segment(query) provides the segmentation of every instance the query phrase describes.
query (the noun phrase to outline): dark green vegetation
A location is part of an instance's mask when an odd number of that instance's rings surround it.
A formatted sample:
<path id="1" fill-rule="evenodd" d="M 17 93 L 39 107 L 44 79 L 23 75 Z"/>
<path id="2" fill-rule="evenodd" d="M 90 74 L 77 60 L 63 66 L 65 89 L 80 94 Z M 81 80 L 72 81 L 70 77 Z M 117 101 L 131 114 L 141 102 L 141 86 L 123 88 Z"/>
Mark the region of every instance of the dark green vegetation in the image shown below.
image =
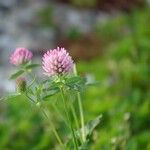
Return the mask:
<path id="1" fill-rule="evenodd" d="M 148 9 L 137 11 L 136 9 L 132 14 L 120 16 L 106 23 L 102 26 L 97 25 L 96 32 L 98 37 L 103 37 L 104 41 L 108 45 L 103 56 L 90 62 L 79 62 L 77 65 L 79 73 L 83 74 L 89 74 L 90 77 L 95 76 L 95 80 L 100 81 L 98 85 L 87 88 L 84 94 L 82 92 L 82 97 L 84 106 L 85 118 L 86 121 L 90 120 L 102 113 L 103 117 L 101 123 L 93 135 L 93 140 L 94 144 L 89 145 L 89 150 L 111 150 L 109 149 L 118 150 L 150 150 L 150 144 L 149 140 L 150 134 L 150 28 L 149 30 L 150 22 L 150 10 Z M 42 115 L 40 114 L 39 110 L 33 107 L 30 102 L 23 97 L 19 97 L 10 100 L 1 102 L 0 107 L 0 149 L 5 150 L 16 150 L 20 149 L 25 150 L 31 149 L 32 150 L 38 150 L 57 149 L 58 146 L 55 137 L 49 129 L 48 122 L 42 119 Z M 59 100 L 50 99 L 49 101 L 43 102 L 49 107 L 50 113 L 53 119 L 52 120 L 55 124 L 59 132 L 63 135 L 65 131 L 65 126 L 56 113 L 57 111 L 54 106 L 61 107 Z"/>

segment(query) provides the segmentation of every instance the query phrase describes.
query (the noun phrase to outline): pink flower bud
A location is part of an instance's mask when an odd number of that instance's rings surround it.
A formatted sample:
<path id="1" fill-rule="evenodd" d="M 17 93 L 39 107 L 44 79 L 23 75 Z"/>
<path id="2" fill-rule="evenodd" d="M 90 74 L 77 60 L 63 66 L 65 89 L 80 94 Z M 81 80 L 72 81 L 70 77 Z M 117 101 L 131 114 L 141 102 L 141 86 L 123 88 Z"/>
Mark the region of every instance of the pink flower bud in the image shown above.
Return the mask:
<path id="1" fill-rule="evenodd" d="M 10 55 L 10 63 L 17 66 L 28 62 L 31 60 L 33 55 L 32 52 L 25 48 L 18 48 L 13 52 L 15 53 L 12 53 L 11 57 Z"/>
<path id="2" fill-rule="evenodd" d="M 45 72 L 45 74 L 49 76 L 60 75 L 66 74 L 72 71 L 73 67 L 73 61 L 71 57 L 67 51 L 63 48 L 56 47 L 58 48 L 51 50 L 50 50 L 45 53 L 43 57 L 43 68 Z"/>

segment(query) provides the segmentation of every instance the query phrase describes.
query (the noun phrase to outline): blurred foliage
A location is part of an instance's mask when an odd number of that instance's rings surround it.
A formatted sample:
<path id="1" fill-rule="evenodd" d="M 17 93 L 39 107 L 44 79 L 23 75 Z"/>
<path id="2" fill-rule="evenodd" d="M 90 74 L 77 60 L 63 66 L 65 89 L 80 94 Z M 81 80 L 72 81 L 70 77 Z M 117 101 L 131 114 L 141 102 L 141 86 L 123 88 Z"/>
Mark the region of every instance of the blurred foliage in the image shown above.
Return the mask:
<path id="1" fill-rule="evenodd" d="M 104 56 L 89 62 L 79 62 L 77 66 L 80 74 L 86 75 L 93 80 L 95 79 L 101 82 L 96 86 L 92 86 L 86 89 L 86 92 L 82 94 L 85 116 L 86 121 L 91 119 L 102 113 L 103 117 L 97 132 L 94 132 L 92 138 L 95 143 L 89 145 L 89 150 L 100 150 L 98 149 L 107 150 L 142 150 L 140 149 L 149 150 L 150 148 L 150 144 L 149 140 L 150 134 L 150 69 L 150 32 L 149 28 L 150 22 L 150 9 L 145 9 L 140 11 L 136 10 L 130 14 L 121 16 L 107 22 L 101 26 L 97 26 L 97 33 L 98 37 L 102 37 L 107 44 L 106 52 Z M 46 119 L 43 123 L 42 117 L 37 109 L 36 109 L 23 97 L 19 97 L 8 101 L 1 102 L 0 107 L 0 149 L 6 149 L 17 150 L 19 149 L 26 150 L 30 149 L 37 150 L 58 149 L 56 140 L 49 129 Z M 53 113 L 54 111 L 58 112 L 55 106 L 61 107 L 59 100 L 56 100 L 51 99 L 44 104 L 48 106 L 50 111 L 59 133 L 63 134 L 65 129 L 64 125 L 59 119 L 57 114 Z M 64 140 L 65 142 L 65 135 Z"/>
<path id="2" fill-rule="evenodd" d="M 37 23 L 38 24 L 42 25 L 44 27 L 53 27 L 54 26 L 53 15 L 53 7 L 50 5 L 47 6 L 39 10 L 37 13 L 38 18 Z"/>
<path id="3" fill-rule="evenodd" d="M 73 26 L 68 29 L 67 38 L 71 40 L 77 40 L 81 38 L 82 34 L 79 28 L 75 26 Z"/>
<path id="4" fill-rule="evenodd" d="M 71 0 L 71 3 L 76 6 L 83 7 L 95 7 L 96 5 L 97 0 Z"/>
<path id="5" fill-rule="evenodd" d="M 73 5 L 74 6 L 85 8 L 94 8 L 109 12 L 113 11 L 114 10 L 130 11 L 131 10 L 136 7 L 140 8 L 145 6 L 147 1 L 145 0 L 123 0 L 125 1 L 121 0 L 56 0 L 58 1 L 66 3 L 69 3 Z"/>

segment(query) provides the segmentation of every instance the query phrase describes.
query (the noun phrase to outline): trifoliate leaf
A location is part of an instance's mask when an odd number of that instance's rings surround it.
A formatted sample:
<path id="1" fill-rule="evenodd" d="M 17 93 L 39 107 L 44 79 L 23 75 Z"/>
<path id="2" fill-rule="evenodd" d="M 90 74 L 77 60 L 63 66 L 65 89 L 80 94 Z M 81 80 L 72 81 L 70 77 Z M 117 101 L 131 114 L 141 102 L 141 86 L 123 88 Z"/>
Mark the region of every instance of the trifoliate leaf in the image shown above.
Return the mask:
<path id="1" fill-rule="evenodd" d="M 10 76 L 11 81 L 13 79 L 15 79 L 24 73 L 24 70 L 20 70 Z"/>
<path id="2" fill-rule="evenodd" d="M 27 69 L 31 69 L 41 66 L 38 64 L 29 64 L 24 67 Z"/>

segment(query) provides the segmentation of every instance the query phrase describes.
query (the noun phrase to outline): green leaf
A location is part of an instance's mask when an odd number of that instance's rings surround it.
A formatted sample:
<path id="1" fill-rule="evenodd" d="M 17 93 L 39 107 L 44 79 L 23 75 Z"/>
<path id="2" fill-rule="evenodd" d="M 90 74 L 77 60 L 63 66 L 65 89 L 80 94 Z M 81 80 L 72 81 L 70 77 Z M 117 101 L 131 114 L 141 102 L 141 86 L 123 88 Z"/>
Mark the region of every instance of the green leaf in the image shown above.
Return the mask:
<path id="1" fill-rule="evenodd" d="M 32 88 L 27 88 L 26 91 L 26 93 L 31 95 L 35 95 L 35 94 Z"/>
<path id="2" fill-rule="evenodd" d="M 43 91 L 46 92 L 53 90 L 58 90 L 59 88 L 62 84 L 61 82 L 53 82 L 51 79 L 50 81 L 46 81 L 48 82 L 43 85 L 44 86 Z"/>
<path id="3" fill-rule="evenodd" d="M 66 143 L 66 146 L 69 150 L 73 150 L 74 148 L 74 142 L 72 138 Z"/>
<path id="4" fill-rule="evenodd" d="M 49 83 L 47 84 L 51 83 L 50 84 L 54 81 L 50 79 L 45 79 L 47 80 L 44 80 L 40 83 L 42 84 L 44 84 Z"/>
<path id="5" fill-rule="evenodd" d="M 85 127 L 85 130 L 86 136 L 90 136 L 93 132 L 95 128 L 99 125 L 102 117 L 102 115 L 99 116 L 95 118 L 95 119 L 90 121 Z"/>
<path id="6" fill-rule="evenodd" d="M 92 134 L 94 130 L 100 123 L 102 116 L 103 115 L 99 115 L 99 116 L 89 122 L 84 126 L 86 141 L 79 146 L 79 150 L 89 150 L 89 145 L 88 145 L 90 141 L 90 137 Z M 73 149 L 74 145 L 73 144 L 73 140 L 74 139 L 70 138 L 66 145 L 68 149 Z M 82 132 L 82 128 L 78 130 L 75 132 L 75 133 L 77 140 L 81 141 L 80 140 L 80 137 Z"/>
<path id="7" fill-rule="evenodd" d="M 88 143 L 89 145 L 89 140 L 86 140 L 79 148 L 79 150 L 89 150 L 89 146 Z"/>
<path id="8" fill-rule="evenodd" d="M 20 70 L 10 76 L 11 81 L 13 79 L 15 79 L 24 73 L 24 70 Z"/>
<path id="9" fill-rule="evenodd" d="M 30 64 L 25 67 L 27 69 L 30 69 L 41 66 L 38 64 Z"/>
<path id="10" fill-rule="evenodd" d="M 77 76 L 69 78 L 66 80 L 66 84 L 74 84 L 81 81 L 83 79 L 81 77 Z"/>
<path id="11" fill-rule="evenodd" d="M 19 93 L 15 94 L 17 93 L 10 95 L 2 97 L 1 99 L 0 97 L 0 101 L 4 100 L 8 100 L 9 99 L 14 98 L 21 95 L 21 93 Z"/>
<path id="12" fill-rule="evenodd" d="M 102 116 L 103 115 L 99 115 L 99 116 L 87 123 L 84 127 L 85 135 L 87 139 L 91 136 L 94 130 L 100 123 Z M 79 138 L 81 134 L 83 129 L 81 128 L 80 130 L 76 132 L 76 134 Z"/>
<path id="13" fill-rule="evenodd" d="M 45 93 L 48 93 L 41 98 L 44 100 L 46 100 L 60 91 L 60 89 L 58 88 L 56 88 L 51 90 Z"/>
<path id="14" fill-rule="evenodd" d="M 65 85 L 74 90 L 79 91 L 80 91 L 85 87 L 86 83 L 86 79 L 78 76 L 76 76 L 74 77 L 68 78 L 65 83 Z"/>

